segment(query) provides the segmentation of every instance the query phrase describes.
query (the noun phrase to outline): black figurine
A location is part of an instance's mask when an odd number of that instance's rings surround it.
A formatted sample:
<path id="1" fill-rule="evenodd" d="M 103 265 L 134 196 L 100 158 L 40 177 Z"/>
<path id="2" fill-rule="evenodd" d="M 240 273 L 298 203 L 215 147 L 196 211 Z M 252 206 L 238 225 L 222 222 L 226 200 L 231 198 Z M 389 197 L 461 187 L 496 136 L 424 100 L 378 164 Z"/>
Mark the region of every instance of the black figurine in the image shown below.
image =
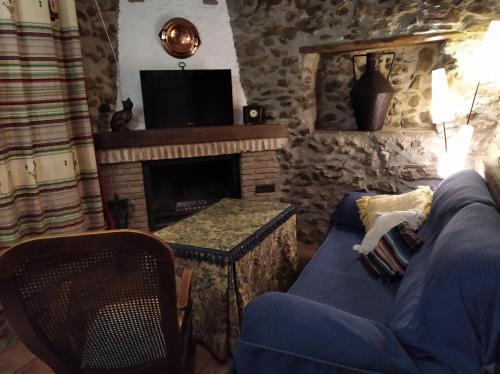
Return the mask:
<path id="1" fill-rule="evenodd" d="M 110 124 L 112 131 L 116 132 L 129 131 L 129 129 L 125 125 L 131 120 L 132 116 L 132 112 L 133 102 L 128 98 L 124 101 L 122 101 L 123 109 L 114 113 L 111 119 Z"/>

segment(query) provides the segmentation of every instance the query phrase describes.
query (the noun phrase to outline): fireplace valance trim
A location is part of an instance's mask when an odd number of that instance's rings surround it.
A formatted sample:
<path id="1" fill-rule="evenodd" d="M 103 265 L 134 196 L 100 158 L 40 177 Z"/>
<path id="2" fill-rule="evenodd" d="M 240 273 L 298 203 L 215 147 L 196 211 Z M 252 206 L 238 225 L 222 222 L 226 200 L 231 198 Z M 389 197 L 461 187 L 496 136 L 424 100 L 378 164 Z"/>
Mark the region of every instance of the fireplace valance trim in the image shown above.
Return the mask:
<path id="1" fill-rule="evenodd" d="M 104 150 L 96 152 L 97 164 L 112 164 L 117 163 L 173 159 L 212 156 L 250 152 L 257 152 L 284 149 L 288 143 L 288 138 L 266 138 L 264 139 L 251 139 L 232 141 L 226 141 L 203 143 L 154 146 L 112 149 Z"/>

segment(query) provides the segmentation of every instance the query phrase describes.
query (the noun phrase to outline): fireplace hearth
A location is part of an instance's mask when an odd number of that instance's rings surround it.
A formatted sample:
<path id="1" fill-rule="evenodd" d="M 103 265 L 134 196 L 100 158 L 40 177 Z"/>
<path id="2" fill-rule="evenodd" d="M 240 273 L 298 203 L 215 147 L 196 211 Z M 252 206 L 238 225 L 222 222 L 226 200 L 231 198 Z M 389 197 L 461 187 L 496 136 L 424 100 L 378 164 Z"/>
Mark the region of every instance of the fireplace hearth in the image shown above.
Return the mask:
<path id="1" fill-rule="evenodd" d="M 222 156 L 187 158 L 170 160 L 148 161 L 143 162 L 144 186 L 150 231 L 154 231 L 187 217 L 213 204 L 223 198 L 241 198 L 240 177 L 240 154 Z"/>

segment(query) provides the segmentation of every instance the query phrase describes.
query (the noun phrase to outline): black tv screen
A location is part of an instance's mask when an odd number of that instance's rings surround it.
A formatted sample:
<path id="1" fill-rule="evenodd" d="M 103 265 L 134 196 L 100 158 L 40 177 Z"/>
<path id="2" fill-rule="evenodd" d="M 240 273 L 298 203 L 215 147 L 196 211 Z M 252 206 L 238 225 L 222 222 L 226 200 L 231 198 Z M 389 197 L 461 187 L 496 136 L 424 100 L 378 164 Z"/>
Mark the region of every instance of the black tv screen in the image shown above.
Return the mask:
<path id="1" fill-rule="evenodd" d="M 203 126 L 218 125 L 228 125 L 233 124 L 233 112 L 231 70 L 148 70 L 140 72 L 145 120 L 147 129 L 155 129 L 169 127 Z"/>

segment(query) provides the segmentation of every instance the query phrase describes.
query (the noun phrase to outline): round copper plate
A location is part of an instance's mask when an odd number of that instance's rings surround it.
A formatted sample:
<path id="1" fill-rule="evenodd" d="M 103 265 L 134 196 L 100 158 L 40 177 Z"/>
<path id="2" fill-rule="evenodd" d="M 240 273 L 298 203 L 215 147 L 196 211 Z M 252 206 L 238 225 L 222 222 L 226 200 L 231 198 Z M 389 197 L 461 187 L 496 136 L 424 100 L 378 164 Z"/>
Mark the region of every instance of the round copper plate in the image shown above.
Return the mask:
<path id="1" fill-rule="evenodd" d="M 165 23 L 159 35 L 164 49 L 172 56 L 181 59 L 190 57 L 196 52 L 201 43 L 197 29 L 191 22 L 183 18 L 173 18 Z"/>

